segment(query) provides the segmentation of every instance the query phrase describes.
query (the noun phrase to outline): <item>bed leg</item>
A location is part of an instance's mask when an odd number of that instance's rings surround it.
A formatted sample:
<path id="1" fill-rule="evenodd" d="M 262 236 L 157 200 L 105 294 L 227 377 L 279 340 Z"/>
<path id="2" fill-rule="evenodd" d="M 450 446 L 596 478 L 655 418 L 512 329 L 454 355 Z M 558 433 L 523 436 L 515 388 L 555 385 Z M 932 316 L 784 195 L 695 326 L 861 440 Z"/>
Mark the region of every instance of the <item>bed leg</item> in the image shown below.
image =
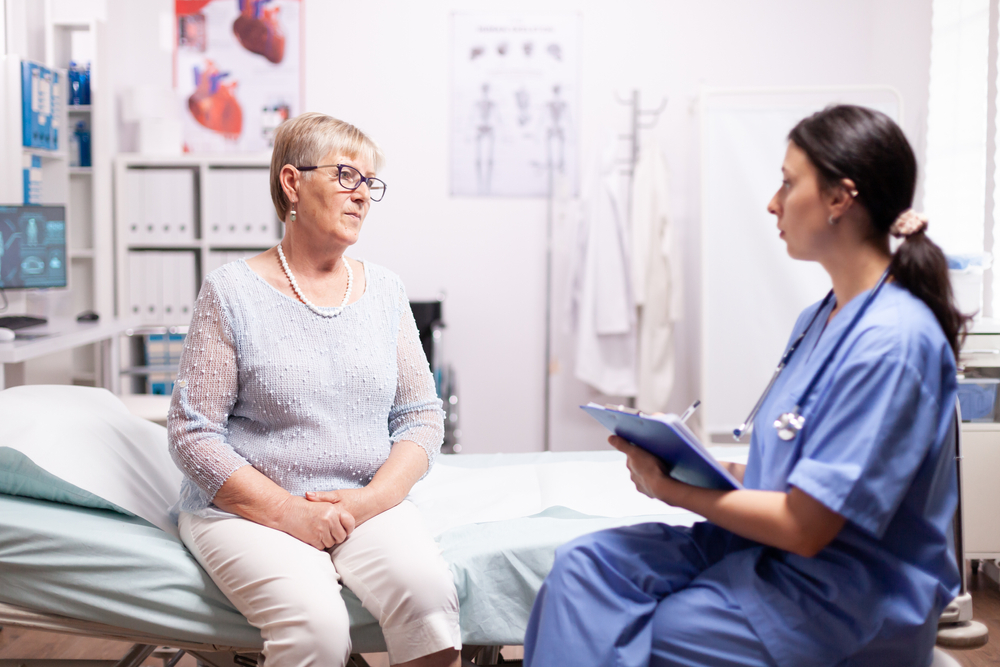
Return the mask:
<path id="1" fill-rule="evenodd" d="M 195 657 L 199 667 L 256 667 L 260 662 L 260 654 L 248 654 L 236 653 L 232 651 L 221 651 L 215 652 L 188 650 L 187 653 Z"/>
<path id="2" fill-rule="evenodd" d="M 163 661 L 165 662 L 164 667 L 175 667 L 180 660 L 187 652 L 183 649 L 179 649 L 171 659 Z"/>
<path id="3" fill-rule="evenodd" d="M 500 650 L 501 646 L 489 646 L 465 645 L 462 650 L 462 657 L 466 660 L 474 661 L 475 665 L 495 665 L 499 664 Z"/>
<path id="4" fill-rule="evenodd" d="M 115 667 L 139 667 L 145 659 L 151 655 L 157 647 L 154 645 L 134 644 L 125 656 L 115 664 Z"/>

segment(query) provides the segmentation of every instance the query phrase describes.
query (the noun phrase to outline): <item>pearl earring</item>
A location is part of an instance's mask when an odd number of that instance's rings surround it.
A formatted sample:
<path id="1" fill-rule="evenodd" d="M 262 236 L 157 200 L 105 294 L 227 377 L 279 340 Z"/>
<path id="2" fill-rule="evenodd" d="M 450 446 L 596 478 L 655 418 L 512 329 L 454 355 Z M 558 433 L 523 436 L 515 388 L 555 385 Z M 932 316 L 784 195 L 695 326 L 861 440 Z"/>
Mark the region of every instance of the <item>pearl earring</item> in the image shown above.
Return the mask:
<path id="1" fill-rule="evenodd" d="M 294 223 L 296 220 L 296 212 L 294 209 L 290 211 L 290 222 Z"/>

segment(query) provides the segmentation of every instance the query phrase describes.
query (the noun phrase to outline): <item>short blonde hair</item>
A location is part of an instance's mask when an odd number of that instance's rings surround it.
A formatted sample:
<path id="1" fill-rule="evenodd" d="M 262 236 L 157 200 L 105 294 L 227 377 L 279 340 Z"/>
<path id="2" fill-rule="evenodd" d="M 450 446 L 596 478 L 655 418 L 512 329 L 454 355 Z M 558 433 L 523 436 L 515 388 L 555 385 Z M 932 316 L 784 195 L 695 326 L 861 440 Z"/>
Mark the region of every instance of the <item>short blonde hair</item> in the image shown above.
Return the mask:
<path id="1" fill-rule="evenodd" d="M 349 157 L 366 159 L 378 173 L 386 158 L 376 143 L 355 126 L 327 115 L 316 112 L 307 112 L 282 123 L 276 131 L 270 170 L 270 187 L 272 200 L 279 218 L 284 221 L 291 206 L 280 183 L 280 174 L 284 165 L 301 166 L 314 166 L 326 155 L 333 152 Z M 308 177 L 309 171 L 303 175 Z"/>

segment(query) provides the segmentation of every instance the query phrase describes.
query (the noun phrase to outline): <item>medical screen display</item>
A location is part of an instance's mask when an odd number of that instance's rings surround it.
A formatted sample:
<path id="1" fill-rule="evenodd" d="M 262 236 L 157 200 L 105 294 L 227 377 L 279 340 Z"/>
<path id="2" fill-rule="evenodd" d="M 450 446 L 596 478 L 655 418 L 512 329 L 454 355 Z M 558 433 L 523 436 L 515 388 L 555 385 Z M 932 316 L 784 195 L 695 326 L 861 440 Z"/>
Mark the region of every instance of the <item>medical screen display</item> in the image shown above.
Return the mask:
<path id="1" fill-rule="evenodd" d="M 65 208 L 61 206 L 0 206 L 0 288 L 6 289 L 63 287 L 67 286 Z"/>

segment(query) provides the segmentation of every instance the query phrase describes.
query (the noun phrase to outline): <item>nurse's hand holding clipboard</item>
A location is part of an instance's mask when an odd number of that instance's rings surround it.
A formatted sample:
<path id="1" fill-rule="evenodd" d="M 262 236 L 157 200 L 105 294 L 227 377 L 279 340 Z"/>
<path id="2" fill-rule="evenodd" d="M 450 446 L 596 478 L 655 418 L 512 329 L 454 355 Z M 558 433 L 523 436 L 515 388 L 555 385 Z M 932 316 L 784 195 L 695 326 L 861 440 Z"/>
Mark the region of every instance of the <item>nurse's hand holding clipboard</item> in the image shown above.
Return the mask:
<path id="1" fill-rule="evenodd" d="M 638 491 L 648 496 L 701 515 L 713 523 L 760 543 L 775 547 L 806 557 L 814 556 L 831 542 L 844 526 L 845 519 L 827 508 L 812 497 L 795 487 L 788 493 L 745 489 L 730 491 L 711 490 L 682 483 L 663 473 L 660 460 L 653 455 L 617 436 L 609 436 L 609 443 L 627 456 L 627 466 Z M 743 470 L 736 471 L 731 466 L 730 471 L 741 480 Z"/>

